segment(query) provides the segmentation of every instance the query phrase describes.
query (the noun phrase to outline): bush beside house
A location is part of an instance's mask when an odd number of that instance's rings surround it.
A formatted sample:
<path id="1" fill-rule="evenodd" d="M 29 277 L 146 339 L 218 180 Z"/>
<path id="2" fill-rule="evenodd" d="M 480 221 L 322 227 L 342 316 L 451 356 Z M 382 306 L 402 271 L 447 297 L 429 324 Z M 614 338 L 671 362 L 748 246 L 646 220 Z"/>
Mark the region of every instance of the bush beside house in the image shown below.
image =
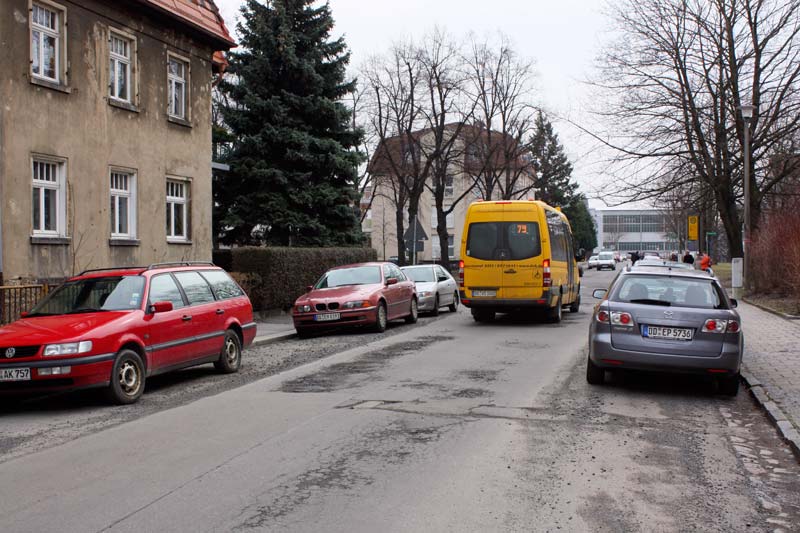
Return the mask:
<path id="1" fill-rule="evenodd" d="M 249 296 L 255 310 L 288 310 L 309 284 L 314 284 L 324 272 L 333 267 L 348 264 L 372 261 L 377 260 L 376 251 L 370 248 L 307 248 L 285 247 L 242 247 L 233 249 L 215 250 L 214 255 L 214 262 L 232 274 Z"/>

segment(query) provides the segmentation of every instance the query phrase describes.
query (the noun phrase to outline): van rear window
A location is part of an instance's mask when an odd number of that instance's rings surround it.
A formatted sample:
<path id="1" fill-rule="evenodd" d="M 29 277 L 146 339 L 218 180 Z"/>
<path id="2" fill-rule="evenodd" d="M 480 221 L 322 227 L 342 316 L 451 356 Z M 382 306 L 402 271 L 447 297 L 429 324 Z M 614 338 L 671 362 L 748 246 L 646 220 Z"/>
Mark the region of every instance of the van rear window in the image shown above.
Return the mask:
<path id="1" fill-rule="evenodd" d="M 541 245 L 539 233 L 539 226 L 537 222 L 479 222 L 470 224 L 467 237 L 466 255 L 473 258 L 484 260 L 520 260 L 535 257 L 541 254 Z"/>

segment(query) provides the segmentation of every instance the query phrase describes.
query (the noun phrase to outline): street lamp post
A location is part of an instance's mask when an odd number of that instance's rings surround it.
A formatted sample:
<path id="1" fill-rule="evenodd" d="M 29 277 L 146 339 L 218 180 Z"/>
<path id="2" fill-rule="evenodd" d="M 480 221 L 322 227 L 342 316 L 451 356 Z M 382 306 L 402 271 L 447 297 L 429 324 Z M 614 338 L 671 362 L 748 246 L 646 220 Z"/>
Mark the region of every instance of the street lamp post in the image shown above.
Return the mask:
<path id="1" fill-rule="evenodd" d="M 750 178 L 750 153 L 751 149 L 750 142 L 750 123 L 754 114 L 755 106 L 749 105 L 741 105 L 740 110 L 744 124 L 744 181 L 743 185 L 744 189 L 744 237 L 743 250 L 744 254 L 743 269 L 743 286 L 745 291 L 749 289 L 750 285 L 750 268 L 751 222 L 750 193 L 751 189 Z"/>

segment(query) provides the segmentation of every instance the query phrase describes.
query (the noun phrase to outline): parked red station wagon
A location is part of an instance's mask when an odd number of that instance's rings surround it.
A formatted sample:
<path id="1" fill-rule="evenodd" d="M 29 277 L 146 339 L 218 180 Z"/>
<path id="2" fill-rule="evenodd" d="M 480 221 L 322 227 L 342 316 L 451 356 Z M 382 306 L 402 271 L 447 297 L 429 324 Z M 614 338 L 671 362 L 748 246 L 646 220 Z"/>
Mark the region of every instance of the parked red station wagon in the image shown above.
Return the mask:
<path id="1" fill-rule="evenodd" d="M 242 348 L 252 343 L 256 333 L 251 304 L 248 297 L 226 272 L 210 263 L 181 262 L 155 264 L 148 267 L 123 267 L 85 271 L 54 290 L 21 319 L 0 329 L 0 392 L 76 389 L 105 386 L 109 398 L 116 403 L 126 404 L 136 402 L 144 390 L 146 377 L 190 366 L 211 363 L 222 373 L 237 372 L 241 364 Z"/>

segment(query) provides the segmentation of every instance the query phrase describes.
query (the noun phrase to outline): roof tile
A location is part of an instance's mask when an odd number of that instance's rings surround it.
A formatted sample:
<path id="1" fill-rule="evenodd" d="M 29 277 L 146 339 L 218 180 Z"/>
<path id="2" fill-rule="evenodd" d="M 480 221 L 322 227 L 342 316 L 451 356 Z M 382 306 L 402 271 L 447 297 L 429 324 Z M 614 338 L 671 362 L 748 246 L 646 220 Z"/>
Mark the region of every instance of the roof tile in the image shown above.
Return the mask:
<path id="1" fill-rule="evenodd" d="M 141 2 L 168 14 L 196 28 L 205 33 L 225 42 L 231 47 L 237 46 L 235 42 L 228 31 L 223 19 L 220 14 L 218 9 L 213 0 L 138 0 Z"/>

